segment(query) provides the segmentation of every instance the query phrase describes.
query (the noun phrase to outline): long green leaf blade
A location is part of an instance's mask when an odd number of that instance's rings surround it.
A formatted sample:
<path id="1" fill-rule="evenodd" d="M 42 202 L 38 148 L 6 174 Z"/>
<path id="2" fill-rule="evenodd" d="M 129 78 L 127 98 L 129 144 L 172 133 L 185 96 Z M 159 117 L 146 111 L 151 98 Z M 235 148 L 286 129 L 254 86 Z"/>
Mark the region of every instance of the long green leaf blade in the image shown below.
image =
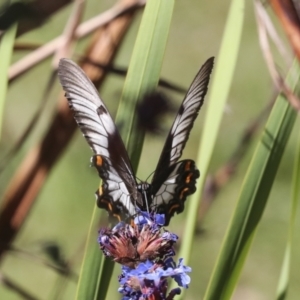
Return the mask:
<path id="1" fill-rule="evenodd" d="M 99 269 L 104 258 L 102 254 L 99 250 L 99 247 L 96 240 L 95 232 L 98 225 L 99 215 L 99 209 L 95 206 L 92 217 L 92 221 L 90 224 L 84 256 L 84 263 L 81 268 L 80 274 L 79 281 L 77 286 L 76 299 L 95 299 L 95 291 L 98 284 Z"/>
<path id="2" fill-rule="evenodd" d="M 174 4 L 173 0 L 166 1 L 162 0 L 149 0 L 146 6 L 136 41 L 124 86 L 122 96 L 116 118 L 116 124 L 122 124 L 120 133 L 127 148 L 135 171 L 137 168 L 139 159 L 142 148 L 144 133 L 136 130 L 135 126 L 135 107 L 137 102 L 142 96 L 155 89 L 158 82 L 169 31 Z M 98 261 L 96 262 L 93 255 L 96 242 L 90 239 L 87 252 L 92 252 L 91 259 L 87 254 L 81 270 L 87 269 L 78 288 L 84 292 L 76 299 L 104 299 L 107 291 L 114 264 L 109 260 L 101 260 L 102 256 L 98 251 Z M 90 274 L 97 273 L 98 283 L 94 282 L 94 293 L 92 298 L 85 294 L 86 286 L 91 286 L 89 282 Z M 96 223 L 93 219 L 91 223 Z"/>
<path id="3" fill-rule="evenodd" d="M 227 233 L 216 265 L 208 288 L 204 299 L 230 299 L 237 282 L 241 270 L 247 255 L 258 224 L 261 218 L 283 153 L 295 121 L 296 113 L 282 95 L 279 95 L 273 108 L 249 167 L 243 185 L 237 206 Z M 295 80 L 291 77 L 292 71 L 287 80 L 290 87 L 295 89 Z M 299 70 L 297 65 L 297 76 L 299 76 Z"/>
<path id="4" fill-rule="evenodd" d="M 179 253 L 179 257 L 183 257 L 188 264 L 194 238 L 194 230 L 197 217 L 199 200 L 201 196 L 209 164 L 214 147 L 221 122 L 235 67 L 238 55 L 243 27 L 244 15 L 244 0 L 232 0 L 227 19 L 219 54 L 216 59 L 216 66 L 213 72 L 213 79 L 211 87 L 209 89 L 211 93 L 209 101 L 206 102 L 208 106 L 203 129 L 203 133 L 197 157 L 196 164 L 200 169 L 201 173 L 196 192 L 188 202 L 188 208 L 185 235 L 185 239 Z M 173 283 L 172 288 L 177 287 Z"/>
<path id="5" fill-rule="evenodd" d="M 123 124 L 120 132 L 128 151 L 134 170 L 138 169 L 137 168 L 142 148 L 144 137 L 144 133 L 135 129 L 136 119 L 135 111 L 136 103 L 146 94 L 156 89 L 159 79 L 169 31 L 170 27 L 172 14 L 174 6 L 174 1 L 164 1 L 152 0 L 147 2 L 145 10 L 136 41 L 125 82 L 121 100 L 116 119 L 117 124 Z"/>
<path id="6" fill-rule="evenodd" d="M 288 293 L 289 276 L 291 261 L 291 252 L 293 248 L 293 242 L 294 232 L 295 228 L 296 216 L 300 194 L 300 134 L 298 140 L 298 145 L 295 160 L 293 176 L 292 193 L 292 201 L 291 205 L 290 214 L 288 234 L 288 238 L 283 262 L 280 277 L 277 291 L 277 295 L 276 300 L 282 300 L 286 299 L 287 291 Z"/>
<path id="7" fill-rule="evenodd" d="M 4 33 L 4 35 L 1 40 L 0 45 L 0 68 L 1 72 L 0 81 L 0 138 L 1 140 L 2 124 L 3 114 L 4 110 L 4 106 L 7 92 L 8 82 L 8 76 L 7 76 L 12 54 L 13 54 L 13 49 L 15 38 L 17 28 L 17 24 L 16 24 L 12 26 Z"/>

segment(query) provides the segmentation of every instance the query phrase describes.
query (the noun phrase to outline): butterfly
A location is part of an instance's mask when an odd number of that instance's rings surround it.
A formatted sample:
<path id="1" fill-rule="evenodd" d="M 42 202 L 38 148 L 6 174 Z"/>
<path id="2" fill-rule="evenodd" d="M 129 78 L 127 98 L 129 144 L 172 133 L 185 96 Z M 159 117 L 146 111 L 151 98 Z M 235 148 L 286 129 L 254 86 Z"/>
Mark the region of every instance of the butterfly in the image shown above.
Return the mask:
<path id="1" fill-rule="evenodd" d="M 74 117 L 86 140 L 94 153 L 91 162 L 95 166 L 102 181 L 102 185 L 96 192 L 97 205 L 107 210 L 111 216 L 116 217 L 120 220 L 126 218 L 134 218 L 140 210 L 153 212 L 165 215 L 165 226 L 167 226 L 175 212 L 180 214 L 184 209 L 184 203 L 187 197 L 196 191 L 196 180 L 201 175 L 193 160 L 187 159 L 178 162 L 188 139 L 195 120 L 202 105 L 207 92 L 210 76 L 213 67 L 214 59 L 213 57 L 206 61 L 199 71 L 191 85 L 181 105 L 167 138 L 152 179 L 151 183 L 143 182 L 138 184 L 125 146 L 114 122 L 94 85 L 79 66 L 68 59 L 61 59 L 58 68 L 58 76 L 71 109 L 75 112 Z"/>

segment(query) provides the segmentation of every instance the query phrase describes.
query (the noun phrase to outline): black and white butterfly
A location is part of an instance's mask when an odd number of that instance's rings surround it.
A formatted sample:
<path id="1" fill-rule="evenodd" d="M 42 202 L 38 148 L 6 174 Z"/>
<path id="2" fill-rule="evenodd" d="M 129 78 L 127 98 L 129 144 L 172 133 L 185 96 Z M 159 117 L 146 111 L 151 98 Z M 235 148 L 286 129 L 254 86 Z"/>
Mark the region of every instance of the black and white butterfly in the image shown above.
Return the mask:
<path id="1" fill-rule="evenodd" d="M 194 122 L 203 103 L 206 94 L 214 59 L 210 57 L 198 72 L 183 101 L 169 133 L 151 182 L 138 184 L 126 149 L 114 122 L 93 84 L 80 67 L 70 60 L 66 59 L 59 60 L 58 76 L 65 92 L 70 106 L 75 112 L 75 119 L 88 143 L 95 154 L 91 160 L 103 182 L 101 187 L 96 191 L 97 205 L 107 210 L 109 214 L 118 218 L 133 218 L 139 209 L 144 211 L 148 210 L 165 214 L 165 225 L 168 225 L 172 216 L 183 211 L 186 197 L 196 191 L 196 180 L 200 175 L 193 160 L 187 159 L 178 162 L 187 141 Z"/>

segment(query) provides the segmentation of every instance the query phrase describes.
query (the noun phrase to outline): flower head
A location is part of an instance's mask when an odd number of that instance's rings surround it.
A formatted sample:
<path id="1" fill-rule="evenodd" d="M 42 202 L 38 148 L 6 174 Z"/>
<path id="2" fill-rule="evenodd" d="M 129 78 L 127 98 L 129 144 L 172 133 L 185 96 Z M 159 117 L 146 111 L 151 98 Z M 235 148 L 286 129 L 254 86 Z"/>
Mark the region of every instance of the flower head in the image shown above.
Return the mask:
<path id="1" fill-rule="evenodd" d="M 123 294 L 125 300 L 127 296 L 128 298 L 133 300 L 148 299 L 158 300 L 159 299 L 173 299 L 176 294 L 180 294 L 180 289 L 178 288 L 174 289 L 166 296 L 168 286 L 167 277 L 174 277 L 180 275 L 185 275 L 185 277 L 189 279 L 189 276 L 185 272 L 183 268 L 176 268 L 168 267 L 166 270 L 164 263 L 160 264 L 152 262 L 148 260 L 148 261 L 141 263 L 134 269 L 124 266 L 122 268 L 122 273 L 119 277 L 119 281 L 122 286 L 119 288 L 119 292 Z M 187 272 L 191 272 L 190 268 Z M 176 280 L 177 284 L 179 282 Z"/>
<path id="2" fill-rule="evenodd" d="M 107 228 L 100 230 L 98 241 L 104 254 L 122 265 L 122 273 L 119 277 L 120 286 L 119 291 L 123 296 L 122 300 L 171 300 L 181 292 L 180 288 L 175 288 L 167 295 L 168 282 L 167 278 L 172 277 L 180 287 L 187 288 L 190 282 L 190 278 L 186 273 L 191 272 L 191 268 L 183 265 L 183 261 L 181 258 L 177 266 L 172 257 L 176 254 L 172 246 L 178 241 L 178 236 L 166 230 L 162 227 L 165 221 L 164 215 L 152 214 L 140 211 L 138 216 L 134 219 L 133 226 L 122 222 L 118 224 L 111 230 Z"/>
<path id="3" fill-rule="evenodd" d="M 153 217 L 152 215 L 148 216 L 144 213 L 137 216 L 134 221 L 134 226 L 122 222 L 116 225 L 112 230 L 105 228 L 100 231 L 98 240 L 101 249 L 106 256 L 113 258 L 114 261 L 130 267 L 134 267 L 139 263 L 148 260 L 158 261 L 166 257 L 175 255 L 173 247 L 178 238 L 178 236 L 163 229 L 162 225 L 164 221 L 159 214 Z M 159 223 L 155 223 L 157 219 Z"/>

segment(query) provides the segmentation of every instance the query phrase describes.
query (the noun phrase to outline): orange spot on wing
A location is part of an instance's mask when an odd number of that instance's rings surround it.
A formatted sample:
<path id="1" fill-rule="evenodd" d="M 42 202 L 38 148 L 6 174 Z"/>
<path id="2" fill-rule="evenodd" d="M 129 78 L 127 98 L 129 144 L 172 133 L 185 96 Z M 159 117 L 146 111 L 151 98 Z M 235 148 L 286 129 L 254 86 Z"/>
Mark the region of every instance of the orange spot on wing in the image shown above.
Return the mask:
<path id="1" fill-rule="evenodd" d="M 168 214 L 171 214 L 173 210 L 175 210 L 180 206 L 177 204 L 175 204 L 171 206 L 168 212 Z"/>
<path id="2" fill-rule="evenodd" d="M 181 199 L 185 196 L 185 192 L 186 192 L 190 189 L 186 187 L 186 188 L 183 189 L 180 194 L 179 198 Z"/>
<path id="3" fill-rule="evenodd" d="M 190 173 L 186 178 L 185 182 L 187 183 L 187 184 L 191 182 L 191 178 L 193 175 L 193 173 Z"/>
<path id="4" fill-rule="evenodd" d="M 121 218 L 120 215 L 116 214 L 113 214 L 114 217 L 118 219 L 119 222 L 121 222 Z"/>
<path id="5" fill-rule="evenodd" d="M 111 203 L 108 202 L 108 206 L 107 204 L 109 211 L 111 211 L 113 210 Z"/>
<path id="6" fill-rule="evenodd" d="M 101 156 L 99 155 L 96 156 L 96 161 L 95 161 L 97 166 L 102 166 L 103 162 L 103 160 Z"/>
<path id="7" fill-rule="evenodd" d="M 187 163 L 186 161 L 185 167 L 185 171 L 186 171 L 190 170 L 191 166 L 191 162 L 189 160 Z"/>
<path id="8" fill-rule="evenodd" d="M 98 190 L 99 194 L 100 197 L 103 193 L 103 189 L 101 185 Z"/>
<path id="9" fill-rule="evenodd" d="M 108 200 L 102 199 L 101 198 L 101 202 L 104 203 L 104 204 L 106 207 L 108 211 L 112 213 L 112 214 L 113 217 L 117 218 L 119 222 L 121 222 L 121 218 L 120 215 L 119 215 L 115 213 L 113 213 L 112 212 L 113 212 L 113 208 L 111 204 Z"/>

